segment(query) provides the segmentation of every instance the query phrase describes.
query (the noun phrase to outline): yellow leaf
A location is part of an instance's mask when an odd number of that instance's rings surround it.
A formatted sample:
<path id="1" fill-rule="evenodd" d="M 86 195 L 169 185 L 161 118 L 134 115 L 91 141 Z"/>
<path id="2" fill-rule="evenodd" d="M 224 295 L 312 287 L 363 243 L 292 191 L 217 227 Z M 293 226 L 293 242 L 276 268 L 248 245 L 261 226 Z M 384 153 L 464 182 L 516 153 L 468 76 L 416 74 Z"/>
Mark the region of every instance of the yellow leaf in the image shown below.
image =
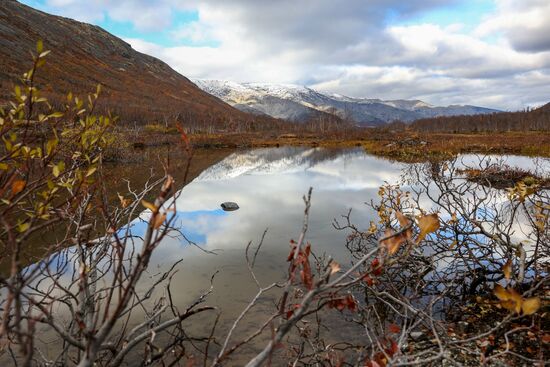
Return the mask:
<path id="1" fill-rule="evenodd" d="M 522 306 L 522 310 L 524 315 L 531 315 L 535 313 L 540 308 L 541 304 L 540 298 L 536 297 L 532 297 L 524 300 Z"/>
<path id="2" fill-rule="evenodd" d="M 38 54 L 41 54 L 43 51 L 43 42 L 40 38 L 37 42 L 36 46 L 36 50 Z"/>
<path id="3" fill-rule="evenodd" d="M 163 214 L 158 213 L 157 214 L 154 219 L 153 227 L 154 229 L 158 229 L 164 222 L 166 218 L 166 213 L 161 213 Z"/>
<path id="4" fill-rule="evenodd" d="M 504 275 L 507 280 L 510 280 L 512 272 L 512 261 L 509 259 L 503 267 L 502 270 Z"/>
<path id="5" fill-rule="evenodd" d="M 27 231 L 29 228 L 30 227 L 30 223 L 26 222 L 28 223 L 22 223 L 18 225 L 18 231 L 22 233 L 23 232 Z"/>
<path id="6" fill-rule="evenodd" d="M 438 216 L 435 212 L 434 214 L 425 215 L 418 218 L 418 225 L 420 229 L 420 233 L 417 240 L 417 243 L 421 242 L 426 236 L 426 235 L 435 231 L 438 229 L 440 225 Z"/>
<path id="7" fill-rule="evenodd" d="M 509 295 L 507 291 L 501 285 L 497 284 L 494 288 L 493 292 L 494 294 L 499 300 L 504 301 L 509 300 Z"/>
<path id="8" fill-rule="evenodd" d="M 511 287 L 508 291 L 510 298 L 514 303 L 515 301 L 515 307 L 514 309 L 518 314 L 521 313 L 523 300 L 520 294 L 512 288 Z"/>
<path id="9" fill-rule="evenodd" d="M 377 227 L 375 223 L 372 220 L 370 223 L 370 228 L 369 226 L 368 232 L 371 234 L 375 233 L 377 231 Z"/>
<path id="10" fill-rule="evenodd" d="M 404 227 L 408 226 L 410 222 L 408 218 L 399 211 L 396 211 L 395 213 L 398 220 L 401 226 Z"/>
<path id="11" fill-rule="evenodd" d="M 331 274 L 333 274 L 337 272 L 341 269 L 340 265 L 336 262 L 335 261 L 331 261 L 330 266 L 331 270 Z"/>
<path id="12" fill-rule="evenodd" d="M 411 222 L 408 218 L 399 211 L 396 211 L 396 216 L 402 228 L 404 228 L 410 226 Z M 412 227 L 408 229 L 407 229 L 404 234 L 408 240 L 409 239 L 412 237 Z"/>
<path id="13" fill-rule="evenodd" d="M 12 195 L 16 195 L 19 193 L 25 188 L 26 182 L 22 180 L 17 180 L 12 183 Z"/>
<path id="14" fill-rule="evenodd" d="M 86 177 L 88 177 L 92 175 L 97 169 L 97 167 L 93 167 L 89 168 L 86 174 Z"/>
<path id="15" fill-rule="evenodd" d="M 380 244 L 385 247 L 390 255 L 394 254 L 398 251 L 400 247 L 407 239 L 406 235 L 403 233 L 396 234 L 391 229 L 386 230 L 384 235 L 384 239 L 380 241 Z"/>
<path id="16" fill-rule="evenodd" d="M 512 300 L 504 300 L 506 301 L 501 301 L 500 304 L 501 306 L 511 312 L 515 311 L 516 307 L 516 302 Z"/>
<path id="17" fill-rule="evenodd" d="M 145 200 L 142 200 L 141 202 L 144 207 L 150 210 L 154 213 L 156 213 L 158 209 L 154 204 L 149 202 Z"/>

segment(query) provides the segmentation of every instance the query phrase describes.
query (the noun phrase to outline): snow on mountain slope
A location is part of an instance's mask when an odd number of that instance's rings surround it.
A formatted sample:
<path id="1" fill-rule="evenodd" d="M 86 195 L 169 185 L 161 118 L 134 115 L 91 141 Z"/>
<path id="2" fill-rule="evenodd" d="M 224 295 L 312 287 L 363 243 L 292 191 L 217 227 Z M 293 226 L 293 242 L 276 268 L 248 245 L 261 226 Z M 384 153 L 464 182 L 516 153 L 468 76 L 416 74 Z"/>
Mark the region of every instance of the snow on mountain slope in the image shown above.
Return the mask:
<path id="1" fill-rule="evenodd" d="M 439 116 L 485 114 L 499 111 L 480 107 L 455 105 L 443 107 L 433 106 L 419 100 L 392 100 L 386 101 L 378 99 L 356 98 L 336 94 L 330 95 L 322 94 L 310 88 L 303 86 L 279 84 L 244 83 L 216 80 L 192 80 L 198 87 L 243 111 L 266 115 L 298 122 L 303 122 L 316 116 L 317 111 L 335 114 L 344 119 L 351 120 L 362 126 L 373 126 L 398 120 L 409 122 L 422 118 Z"/>
<path id="2" fill-rule="evenodd" d="M 244 175 L 255 175 L 284 174 L 308 170 L 320 163 L 332 160 L 336 158 L 342 158 L 359 153 L 364 154 L 363 150 L 340 150 L 316 148 L 294 147 L 283 147 L 274 149 L 272 148 L 254 149 L 249 151 L 234 153 L 230 155 L 223 160 L 203 171 L 193 182 L 206 181 L 212 181 L 229 179 Z"/>

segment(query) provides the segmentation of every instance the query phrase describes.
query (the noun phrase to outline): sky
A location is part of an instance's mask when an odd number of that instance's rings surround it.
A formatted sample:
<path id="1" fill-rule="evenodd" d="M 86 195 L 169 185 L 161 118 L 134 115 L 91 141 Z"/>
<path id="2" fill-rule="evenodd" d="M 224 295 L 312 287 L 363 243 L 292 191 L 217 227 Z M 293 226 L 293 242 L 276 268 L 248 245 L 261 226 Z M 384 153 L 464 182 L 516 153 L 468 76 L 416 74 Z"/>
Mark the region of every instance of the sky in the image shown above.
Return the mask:
<path id="1" fill-rule="evenodd" d="M 20 0 L 26 4 L 47 12 L 98 25 L 131 44 L 134 49 L 158 57 L 182 74 L 190 78 L 231 80 L 237 82 L 279 83 L 305 85 L 326 93 L 335 93 L 356 97 L 391 99 L 420 99 L 435 105 L 470 104 L 506 110 L 516 110 L 550 103 L 550 0 L 230 0 Z"/>

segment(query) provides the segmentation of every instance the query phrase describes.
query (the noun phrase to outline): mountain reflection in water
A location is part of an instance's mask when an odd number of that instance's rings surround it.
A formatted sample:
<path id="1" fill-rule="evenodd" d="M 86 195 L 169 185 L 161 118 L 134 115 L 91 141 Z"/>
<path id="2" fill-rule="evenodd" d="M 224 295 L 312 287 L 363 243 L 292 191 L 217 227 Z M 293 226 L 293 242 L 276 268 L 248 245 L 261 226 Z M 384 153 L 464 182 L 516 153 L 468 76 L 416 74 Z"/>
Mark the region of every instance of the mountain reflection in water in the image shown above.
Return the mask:
<path id="1" fill-rule="evenodd" d="M 316 256 L 324 254 L 330 255 L 345 266 L 351 261 L 348 249 L 344 246 L 346 233 L 334 229 L 332 222 L 352 210 L 351 219 L 360 228 L 368 228 L 370 220 L 377 220 L 377 215 L 365 203 L 378 202 L 378 188 L 386 182 L 398 183 L 407 164 L 393 162 L 366 154 L 363 149 L 337 149 L 285 147 L 281 148 L 258 149 L 234 153 L 204 171 L 177 194 L 174 226 L 181 232 L 167 237 L 154 252 L 148 271 L 151 277 L 143 278 L 137 291 L 148 289 L 148 283 L 155 282 L 155 274 L 160 274 L 178 260 L 182 260 L 171 282 L 172 298 L 177 307 L 183 309 L 210 287 L 212 275 L 216 274 L 207 303 L 218 307 L 222 313 L 217 333 L 224 335 L 229 325 L 240 313 L 257 291 L 256 285 L 249 274 L 245 259 L 245 247 L 251 241 L 257 244 L 266 229 L 267 233 L 255 264 L 256 275 L 261 284 L 266 285 L 285 278 L 288 265 L 286 259 L 289 249 L 289 241 L 298 237 L 302 225 L 304 204 L 301 198 L 312 186 L 313 192 L 307 238 Z M 273 312 L 273 299 L 266 297 L 261 299 L 239 331 L 244 333 L 256 329 L 258 320 L 264 320 L 266 315 Z M 211 328 L 215 315 L 198 316 L 188 327 L 189 331 L 199 333 Z M 133 235 L 140 236 L 145 232 L 147 212 L 132 222 L 130 229 Z M 231 212 L 222 211 L 220 204 L 227 201 L 236 202 L 241 209 Z M 529 158 L 511 157 L 508 164 L 524 166 L 530 162 Z M 49 263 L 59 267 L 59 261 L 54 260 Z M 336 332 L 346 333 L 347 330 L 335 328 Z M 157 289 L 158 297 L 162 296 L 163 289 Z M 465 160 L 476 161 L 471 157 L 465 156 Z M 141 316 L 136 313 L 135 318 L 138 322 Z M 66 263 L 67 271 L 72 266 Z M 71 258 L 65 254 L 59 257 Z"/>

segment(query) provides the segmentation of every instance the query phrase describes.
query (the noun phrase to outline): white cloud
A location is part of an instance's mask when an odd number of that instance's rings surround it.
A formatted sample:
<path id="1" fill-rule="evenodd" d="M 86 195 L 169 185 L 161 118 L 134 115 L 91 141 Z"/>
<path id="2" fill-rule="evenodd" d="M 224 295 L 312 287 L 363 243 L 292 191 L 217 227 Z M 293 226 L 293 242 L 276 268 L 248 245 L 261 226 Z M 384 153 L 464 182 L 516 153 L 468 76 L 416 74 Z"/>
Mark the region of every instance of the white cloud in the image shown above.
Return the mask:
<path id="1" fill-rule="evenodd" d="M 107 15 L 112 19 L 132 22 L 137 29 L 168 29 L 175 40 L 186 40 L 186 46 L 163 47 L 135 39 L 127 40 L 138 50 L 159 57 L 188 77 L 264 82 L 309 84 L 325 91 L 364 97 L 397 98 L 422 98 L 432 104 L 469 103 L 504 109 L 516 109 L 541 103 L 550 98 L 545 87 L 550 74 L 550 13 L 550 3 L 546 0 L 496 0 L 495 12 L 484 15 L 480 24 L 472 31 L 460 23 L 439 25 L 414 22 L 415 16 L 434 9 L 451 6 L 461 1 L 348 0 L 344 3 L 330 0 L 276 1 L 240 0 L 229 1 L 213 0 L 193 1 L 97 0 L 84 2 L 68 0 L 46 0 L 65 12 L 95 19 Z M 174 24 L 173 12 L 182 9 L 195 9 L 199 20 L 182 24 Z"/>
<path id="2" fill-rule="evenodd" d="M 496 0 L 498 7 L 498 11 L 492 16 L 488 18 L 478 26 L 476 33 L 481 36 L 485 36 L 495 34 L 502 34 L 514 49 L 519 51 L 534 52 L 546 52 L 550 51 L 550 21 L 550 2 L 546 0 L 526 0 L 522 1 L 500 0 Z"/>

